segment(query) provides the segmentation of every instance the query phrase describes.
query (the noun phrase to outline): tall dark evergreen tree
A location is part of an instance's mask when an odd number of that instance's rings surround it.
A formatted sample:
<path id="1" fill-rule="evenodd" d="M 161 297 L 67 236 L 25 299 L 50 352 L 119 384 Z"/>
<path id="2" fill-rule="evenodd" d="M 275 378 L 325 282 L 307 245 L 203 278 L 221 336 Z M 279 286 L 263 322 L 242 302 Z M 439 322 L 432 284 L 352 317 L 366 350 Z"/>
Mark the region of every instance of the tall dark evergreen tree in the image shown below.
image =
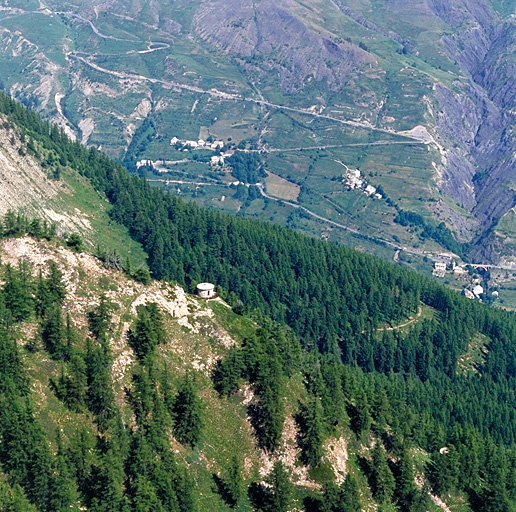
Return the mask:
<path id="1" fill-rule="evenodd" d="M 367 396 L 362 390 L 358 390 L 355 396 L 355 403 L 350 405 L 348 409 L 350 417 L 350 424 L 355 433 L 359 436 L 370 429 L 372 420 L 370 412 L 370 408 Z"/>
<path id="2" fill-rule="evenodd" d="M 0 478 L 0 510 L 8 512 L 37 512 L 36 507 L 29 502 L 22 488 L 17 484 L 10 486 L 3 475 Z"/>
<path id="3" fill-rule="evenodd" d="M 43 319 L 41 323 L 41 337 L 46 350 L 57 359 L 61 359 L 65 357 L 66 352 L 66 348 L 64 340 L 64 328 L 61 308 L 57 304 L 53 303 L 46 311 Z"/>
<path id="4" fill-rule="evenodd" d="M 370 484 L 373 495 L 374 498 L 381 503 L 386 503 L 390 502 L 393 496 L 396 482 L 387 462 L 384 451 L 380 444 L 378 442 L 372 450 L 372 457 L 370 469 Z"/>
<path id="5" fill-rule="evenodd" d="M 88 348 L 85 360 L 86 364 L 88 388 L 87 393 L 87 404 L 91 412 L 95 414 L 97 423 L 101 431 L 105 431 L 108 427 L 110 419 L 114 416 L 115 409 L 114 396 L 111 379 L 111 365 L 112 359 L 105 343 L 99 344 L 89 341 Z"/>
<path id="6" fill-rule="evenodd" d="M 112 306 L 105 295 L 101 295 L 99 305 L 88 313 L 88 322 L 91 333 L 98 341 L 103 342 L 107 341 L 108 329 L 109 331 L 111 316 L 111 312 Z"/>
<path id="7" fill-rule="evenodd" d="M 157 346 L 165 341 L 165 336 L 163 324 L 163 318 L 158 306 L 154 303 L 150 303 L 145 306 L 138 307 L 138 315 L 134 327 L 128 332 L 129 343 L 135 352 L 140 361 L 144 361 L 148 356 L 152 356 Z"/>
<path id="8" fill-rule="evenodd" d="M 323 408 L 318 398 L 313 398 L 305 405 L 301 404 L 299 412 L 296 419 L 301 432 L 301 446 L 302 450 L 301 457 L 304 463 L 313 467 L 318 466 L 324 453 L 323 444 L 325 437 L 325 427 L 323 421 Z"/>
<path id="9" fill-rule="evenodd" d="M 228 396 L 238 391 L 240 384 L 240 379 L 243 372 L 243 363 L 241 350 L 235 346 L 232 346 L 224 359 L 218 360 L 212 375 L 215 389 L 222 396 Z"/>
<path id="10" fill-rule="evenodd" d="M 335 512 L 360 512 L 362 509 L 360 493 L 357 481 L 351 473 L 348 473 L 344 482 L 342 483 L 339 494 L 339 501 L 337 507 L 335 508 Z"/>
<path id="11" fill-rule="evenodd" d="M 460 478 L 460 463 L 458 454 L 454 446 L 442 447 L 442 451 L 438 451 L 433 454 L 431 464 L 428 472 L 432 487 L 435 493 L 441 496 L 458 486 Z"/>
<path id="12" fill-rule="evenodd" d="M 293 504 L 293 486 L 285 469 L 279 460 L 274 465 L 273 469 L 267 478 L 268 487 L 261 484 L 252 484 L 247 491 L 251 502 L 256 511 L 265 512 L 288 512 L 291 508 Z"/>
<path id="13" fill-rule="evenodd" d="M 406 448 L 404 449 L 397 466 L 396 488 L 395 492 L 400 510 L 409 512 L 413 509 L 418 497 L 419 491 L 415 483 L 415 481 L 412 460 Z"/>
<path id="14" fill-rule="evenodd" d="M 270 486 L 270 493 L 268 502 L 268 506 L 265 510 L 265 512 L 288 512 L 292 506 L 293 498 L 293 488 L 288 475 L 281 462 L 276 462 L 271 473 L 267 479 Z"/>
<path id="15" fill-rule="evenodd" d="M 170 411 L 174 422 L 174 434 L 181 443 L 188 444 L 194 447 L 199 440 L 201 434 L 203 421 L 202 418 L 202 405 L 200 400 L 196 395 L 191 378 L 187 376 L 183 381 L 174 400 Z"/>
<path id="16" fill-rule="evenodd" d="M 5 272 L 5 283 L 3 289 L 3 293 L 5 305 L 12 317 L 17 322 L 27 320 L 33 312 L 34 304 L 32 296 L 32 288 L 31 269 L 29 263 L 25 260 L 20 260 L 17 269 L 13 268 L 10 264 L 6 265 Z"/>
<path id="17" fill-rule="evenodd" d="M 234 455 L 230 460 L 227 468 L 222 477 L 223 478 L 217 477 L 216 481 L 218 484 L 219 492 L 224 500 L 230 507 L 235 508 L 239 503 L 243 497 L 244 491 L 244 483 L 242 475 L 242 469 L 238 457 Z"/>
<path id="18" fill-rule="evenodd" d="M 79 512 L 82 508 L 79 499 L 79 495 L 76 482 L 73 477 L 62 445 L 62 439 L 59 431 L 57 436 L 58 444 L 58 449 L 54 466 L 54 475 L 52 489 L 52 496 L 49 505 L 49 510 L 60 512 L 70 511 L 75 512 Z"/>
<path id="19" fill-rule="evenodd" d="M 52 307 L 57 307 L 61 308 L 66 295 L 66 289 L 63 280 L 63 276 L 57 265 L 54 261 L 50 261 L 48 265 L 49 267 L 49 272 L 47 277 L 45 278 L 40 274 L 36 290 L 36 302 L 35 306 L 36 312 L 40 317 L 46 316 L 48 310 Z"/>

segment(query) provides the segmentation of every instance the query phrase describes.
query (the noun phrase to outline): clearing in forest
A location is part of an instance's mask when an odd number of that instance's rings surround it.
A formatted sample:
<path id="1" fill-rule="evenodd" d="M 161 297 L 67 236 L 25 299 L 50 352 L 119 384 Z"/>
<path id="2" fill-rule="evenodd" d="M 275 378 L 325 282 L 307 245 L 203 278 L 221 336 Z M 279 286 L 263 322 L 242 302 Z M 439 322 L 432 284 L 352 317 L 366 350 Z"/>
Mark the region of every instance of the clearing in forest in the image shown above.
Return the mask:
<path id="1" fill-rule="evenodd" d="M 300 186 L 277 175 L 267 171 L 267 177 L 265 181 L 267 193 L 272 196 L 281 199 L 289 201 L 297 201 L 300 193 Z"/>

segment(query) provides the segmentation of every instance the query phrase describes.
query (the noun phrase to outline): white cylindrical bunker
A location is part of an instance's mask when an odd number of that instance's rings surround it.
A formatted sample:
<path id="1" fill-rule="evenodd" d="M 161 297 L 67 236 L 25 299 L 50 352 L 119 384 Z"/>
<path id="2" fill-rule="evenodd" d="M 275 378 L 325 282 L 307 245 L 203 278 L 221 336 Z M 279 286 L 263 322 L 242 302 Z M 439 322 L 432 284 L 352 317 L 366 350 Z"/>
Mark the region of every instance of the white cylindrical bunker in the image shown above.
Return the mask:
<path id="1" fill-rule="evenodd" d="M 214 296 L 215 292 L 215 285 L 211 283 L 205 283 L 207 282 L 203 283 L 199 283 L 196 288 L 198 296 L 204 298 L 210 298 Z"/>

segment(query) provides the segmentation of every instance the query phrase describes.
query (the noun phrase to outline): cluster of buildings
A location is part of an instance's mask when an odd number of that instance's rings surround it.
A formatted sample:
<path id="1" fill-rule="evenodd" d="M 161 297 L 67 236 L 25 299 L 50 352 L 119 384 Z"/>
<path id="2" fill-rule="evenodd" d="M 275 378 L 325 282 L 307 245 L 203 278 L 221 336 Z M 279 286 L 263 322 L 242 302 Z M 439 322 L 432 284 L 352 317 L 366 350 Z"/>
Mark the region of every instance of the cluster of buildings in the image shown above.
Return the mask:
<path id="1" fill-rule="evenodd" d="M 220 152 L 220 153 L 221 154 L 212 156 L 210 160 L 210 164 L 213 166 L 223 166 L 225 162 L 225 160 L 229 158 L 235 154 L 235 150 L 228 150 L 224 152 Z"/>
<path id="2" fill-rule="evenodd" d="M 464 296 L 470 299 L 478 299 L 480 300 L 482 295 L 484 294 L 484 288 L 479 284 L 478 284 L 474 286 L 472 290 L 465 288 L 463 291 Z M 498 292 L 494 292 L 492 293 L 496 293 Z"/>
<path id="3" fill-rule="evenodd" d="M 224 155 L 216 156 L 212 156 L 210 160 L 210 164 L 213 166 L 218 166 L 216 165 L 222 166 L 224 165 L 225 157 Z"/>
<path id="4" fill-rule="evenodd" d="M 346 180 L 347 178 L 346 185 L 347 185 L 349 189 L 362 188 L 364 184 L 364 182 L 361 178 L 361 174 L 360 170 L 352 170 L 354 171 L 349 171 L 346 175 Z"/>
<path id="5" fill-rule="evenodd" d="M 463 295 L 470 299 L 477 299 L 482 301 L 482 296 L 485 292 L 484 288 L 480 284 L 476 284 L 472 290 L 467 288 L 463 289 Z M 489 300 L 492 302 L 499 298 L 499 291 L 495 290 L 491 292 Z"/>
<path id="6" fill-rule="evenodd" d="M 224 141 L 220 140 L 216 140 L 210 143 L 202 139 L 194 140 L 185 140 L 183 141 L 178 138 L 174 136 L 170 141 L 170 145 L 174 146 L 177 144 L 181 144 L 185 149 L 189 148 L 194 149 L 210 149 L 215 150 L 224 148 Z"/>
<path id="7" fill-rule="evenodd" d="M 448 271 L 453 273 L 456 277 L 467 275 L 469 271 L 463 266 L 457 265 L 453 258 L 453 254 L 442 253 L 434 263 L 432 275 L 436 277 L 444 277 Z M 465 297 L 474 300 L 474 299 L 482 301 L 483 296 L 486 292 L 484 288 L 481 284 L 481 279 L 479 278 L 472 279 L 471 284 L 464 287 L 462 293 Z M 499 292 L 495 290 L 490 294 L 491 300 L 495 300 L 499 297 Z"/>
<path id="8" fill-rule="evenodd" d="M 371 185 L 366 185 L 364 181 L 361 177 L 361 173 L 358 169 L 347 172 L 345 176 L 345 182 L 347 186 L 350 190 L 359 189 L 363 189 L 364 193 L 369 196 L 373 196 L 377 199 L 382 199 L 382 195 L 376 191 L 375 187 Z"/>
<path id="9" fill-rule="evenodd" d="M 211 166 L 223 166 L 225 162 L 225 159 L 233 155 L 234 151 L 221 152 L 224 148 L 225 144 L 223 140 L 215 140 L 211 142 L 208 142 L 202 139 L 194 140 L 182 140 L 174 136 L 170 141 L 170 146 L 182 145 L 183 151 L 187 151 L 190 149 L 197 149 L 220 150 L 220 154 L 212 156 L 210 160 Z"/>
<path id="10" fill-rule="evenodd" d="M 489 295 L 491 296 L 487 296 L 487 292 L 478 282 L 472 289 L 464 288 L 463 293 L 464 296 L 470 299 L 477 299 L 481 301 L 484 297 L 490 302 L 496 301 L 499 297 L 499 293 L 497 290 L 493 290 Z"/>
<path id="11" fill-rule="evenodd" d="M 453 258 L 453 254 L 443 253 L 438 255 L 438 259 L 434 263 L 432 275 L 436 277 L 444 277 L 447 271 L 451 271 L 456 276 L 461 276 L 467 273 L 467 271 L 464 266 L 457 265 Z"/>
<path id="12" fill-rule="evenodd" d="M 438 259 L 434 263 L 432 274 L 434 276 L 443 278 L 445 275 L 447 270 L 455 271 L 455 268 L 462 268 L 456 266 L 455 262 L 451 254 L 441 253 L 443 254 L 439 254 Z"/>
<path id="13" fill-rule="evenodd" d="M 149 159 L 143 159 L 136 162 L 136 168 L 138 169 L 146 166 L 153 167 L 153 161 Z"/>
<path id="14" fill-rule="evenodd" d="M 219 154 L 211 157 L 210 162 L 211 166 L 223 166 L 226 159 L 230 157 L 234 154 L 234 150 L 228 150 L 224 152 L 223 151 L 225 144 L 223 140 L 216 140 L 212 142 L 208 142 L 202 139 L 196 140 L 185 140 L 183 141 L 176 137 L 173 137 L 170 141 L 171 146 L 181 145 L 183 151 L 187 151 L 190 149 L 198 149 L 219 150 Z M 159 161 L 154 162 L 149 159 L 142 159 L 136 162 L 136 168 L 138 169 L 145 166 L 154 167 Z M 166 164 L 166 160 L 163 160 L 162 164 Z"/>

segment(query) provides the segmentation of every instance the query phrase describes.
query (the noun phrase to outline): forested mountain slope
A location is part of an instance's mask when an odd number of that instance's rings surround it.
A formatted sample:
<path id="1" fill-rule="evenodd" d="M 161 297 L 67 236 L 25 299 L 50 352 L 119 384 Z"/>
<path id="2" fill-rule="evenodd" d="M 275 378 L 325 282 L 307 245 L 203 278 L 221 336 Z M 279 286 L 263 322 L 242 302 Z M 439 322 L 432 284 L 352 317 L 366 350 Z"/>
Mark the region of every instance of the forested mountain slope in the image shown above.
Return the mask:
<path id="1" fill-rule="evenodd" d="M 305 344 L 304 350 L 292 331 L 261 316 L 261 327 L 246 317 L 236 315 L 219 299 L 207 302 L 186 295 L 180 287 L 157 282 L 137 282 L 86 253 L 74 252 L 46 231 L 37 238 L 4 236 L 8 229 L 16 234 L 26 232 L 29 221 L 19 216 L 14 224 L 3 217 L 2 264 L 0 356 L 0 505 L 5 510 L 159 510 L 257 510 L 356 511 L 377 506 L 409 511 L 435 510 L 460 503 L 464 510 L 508 510 L 512 503 L 516 457 L 512 450 L 514 415 L 513 369 L 501 370 L 492 359 L 496 353 L 500 366 L 508 363 L 499 344 L 514 325 L 513 315 L 499 319 L 506 327 L 496 326 L 496 319 L 482 318 L 486 328 L 492 324 L 491 341 L 473 328 L 472 343 L 479 335 L 490 353 L 486 361 L 471 362 L 469 350 L 458 349 L 459 365 L 450 377 L 437 365 L 433 367 L 427 351 L 443 354 L 438 339 L 459 329 L 445 317 L 462 316 L 471 303 L 456 304 L 442 316 L 433 314 L 409 329 L 389 331 L 383 328 L 358 340 L 370 354 L 370 361 L 362 355 L 354 364 L 343 364 L 333 353 L 318 353 Z M 474 320 L 483 308 L 467 313 Z"/>
<path id="2" fill-rule="evenodd" d="M 2 218 L 2 284 L 0 288 L 0 504 L 15 510 L 159 510 L 189 511 L 238 509 L 327 511 L 373 509 L 413 511 L 438 510 L 448 505 L 475 511 L 511 510 L 516 504 L 516 417 L 516 320 L 513 314 L 470 301 L 424 278 L 369 256 L 275 226 L 207 211 L 154 188 L 96 150 L 86 148 L 3 95 L 0 110 L 37 161 L 51 157 L 69 177 L 87 180 L 112 207 L 107 209 L 112 222 L 122 223 L 149 253 L 148 264 L 154 276 L 185 285 L 190 292 L 199 281 L 211 280 L 232 306 L 188 298 L 179 286 L 151 281 L 144 268 L 115 260 L 99 247 L 100 260 L 81 252 L 81 237 L 74 233 L 60 239 L 58 227 L 11 212 Z"/>
<path id="3" fill-rule="evenodd" d="M 513 265 L 515 230 L 513 179 L 514 70 L 513 65 L 515 3 L 511 0 L 420 0 L 411 3 L 381 0 L 325 1 L 213 0 L 144 2 L 59 0 L 45 2 L 13 0 L 0 3 L 0 63 L 3 90 L 59 123 L 70 135 L 124 161 L 134 171 L 138 160 L 153 160 L 154 166 L 139 170 L 151 180 L 211 207 L 277 222 L 389 257 L 406 246 L 416 258 L 425 251 L 457 250 L 448 238 L 428 236 L 443 222 L 474 261 Z M 255 156 L 247 176 L 230 157 L 221 169 L 210 166 L 211 148 L 184 152 L 182 145 L 169 145 L 174 136 L 181 141 L 220 140 L 245 156 Z M 346 172 L 358 167 L 368 183 L 382 192 L 382 201 L 367 200 L 361 192 L 346 190 Z M 228 188 L 235 180 L 251 183 L 257 176 L 264 182 L 269 199 Z M 392 222 L 404 210 L 421 215 L 424 222 L 407 227 Z M 276 200 L 289 201 L 346 228 L 302 217 L 297 209 Z"/>

